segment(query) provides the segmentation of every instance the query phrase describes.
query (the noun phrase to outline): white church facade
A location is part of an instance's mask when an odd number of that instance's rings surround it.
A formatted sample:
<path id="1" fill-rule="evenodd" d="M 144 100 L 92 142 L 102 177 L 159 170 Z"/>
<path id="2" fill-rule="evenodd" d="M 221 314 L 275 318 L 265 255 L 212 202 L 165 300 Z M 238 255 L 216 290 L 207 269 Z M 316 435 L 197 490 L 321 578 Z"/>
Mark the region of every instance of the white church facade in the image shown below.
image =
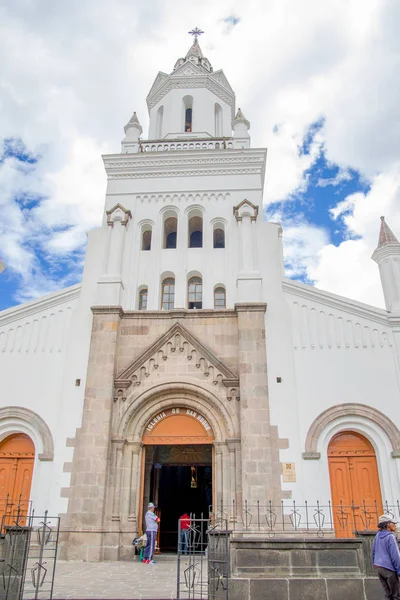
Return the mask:
<path id="1" fill-rule="evenodd" d="M 135 113 L 126 126 L 120 153 L 102 157 L 108 178 L 103 223 L 89 234 L 82 283 L 0 313 L 0 457 L 2 473 L 0 497 L 30 497 L 36 511 L 62 515 L 63 557 L 93 561 L 126 559 L 132 557 L 131 539 L 142 529 L 143 509 L 151 499 L 161 511 L 161 547 L 175 547 L 178 515 L 185 510 L 206 514 L 219 508 L 231 519 L 232 507 L 278 505 L 283 501 L 338 506 L 364 502 L 380 511 L 385 503 L 395 506 L 400 492 L 400 244 L 382 218 L 378 247 L 372 256 L 379 266 L 386 305 L 385 311 L 285 278 L 280 224 L 263 221 L 263 200 L 267 149 L 250 147 L 249 122 L 235 106 L 235 95 L 222 70 L 214 71 L 195 40 L 186 57 L 178 60 L 171 75 L 159 72 L 147 98 L 150 120 L 148 140 L 141 139 L 142 128 Z"/>

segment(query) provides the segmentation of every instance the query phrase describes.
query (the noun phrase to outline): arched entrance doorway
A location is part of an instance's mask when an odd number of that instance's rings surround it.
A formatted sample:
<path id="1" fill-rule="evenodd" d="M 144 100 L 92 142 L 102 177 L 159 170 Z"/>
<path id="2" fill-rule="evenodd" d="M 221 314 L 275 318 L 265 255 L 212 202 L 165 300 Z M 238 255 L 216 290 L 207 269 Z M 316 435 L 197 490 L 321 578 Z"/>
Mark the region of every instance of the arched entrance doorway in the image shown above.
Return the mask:
<path id="1" fill-rule="evenodd" d="M 373 446 L 364 436 L 352 431 L 344 431 L 335 435 L 329 443 L 328 452 L 329 469 L 331 486 L 334 525 L 337 537 L 352 537 L 355 530 L 376 529 L 377 517 L 383 512 L 379 478 L 375 453 Z"/>
<path id="2" fill-rule="evenodd" d="M 154 502 L 161 518 L 159 545 L 162 550 L 177 550 L 177 525 L 179 516 L 185 512 L 193 513 L 198 517 L 208 518 L 209 509 L 213 501 L 213 445 L 214 437 L 211 426 L 203 415 L 194 410 L 177 406 L 163 410 L 154 416 L 147 424 L 142 440 L 144 447 L 142 469 L 141 502 L 142 516 L 149 501 Z"/>
<path id="3" fill-rule="evenodd" d="M 9 436 L 0 443 L 0 516 L 12 514 L 19 508 L 26 515 L 28 510 L 35 452 L 34 444 L 26 434 L 18 433 Z"/>

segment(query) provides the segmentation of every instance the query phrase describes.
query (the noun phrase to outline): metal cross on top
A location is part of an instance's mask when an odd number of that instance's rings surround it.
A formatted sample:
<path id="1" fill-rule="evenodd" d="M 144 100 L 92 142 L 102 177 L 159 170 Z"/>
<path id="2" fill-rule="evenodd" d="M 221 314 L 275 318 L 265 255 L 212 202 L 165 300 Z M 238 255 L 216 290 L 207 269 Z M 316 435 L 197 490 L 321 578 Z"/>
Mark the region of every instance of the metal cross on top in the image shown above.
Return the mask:
<path id="1" fill-rule="evenodd" d="M 197 42 L 198 38 L 198 36 L 202 35 L 205 32 L 196 27 L 187 33 L 194 36 L 194 41 Z"/>

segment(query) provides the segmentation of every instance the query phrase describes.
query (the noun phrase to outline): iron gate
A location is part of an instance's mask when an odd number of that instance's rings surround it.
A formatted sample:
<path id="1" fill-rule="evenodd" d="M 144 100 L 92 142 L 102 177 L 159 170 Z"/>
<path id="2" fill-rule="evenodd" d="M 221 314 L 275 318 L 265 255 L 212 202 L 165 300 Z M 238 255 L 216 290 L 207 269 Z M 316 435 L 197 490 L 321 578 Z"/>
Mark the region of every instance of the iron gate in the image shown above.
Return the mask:
<path id="1" fill-rule="evenodd" d="M 191 516 L 190 527 L 182 531 L 180 521 L 178 527 L 177 593 L 177 598 L 187 600 L 228 600 L 229 548 L 229 539 L 227 529 L 227 522 L 219 520 L 217 524 L 212 524 L 209 519 L 197 519 Z"/>
<path id="2" fill-rule="evenodd" d="M 13 503 L 13 509 L 5 513 L 2 518 L 1 529 L 2 558 L 0 564 L 0 600 L 22 600 L 26 599 L 47 600 L 52 599 L 59 534 L 60 517 L 49 518 L 47 512 L 42 516 L 37 516 L 33 512 L 29 514 L 17 503 Z"/>

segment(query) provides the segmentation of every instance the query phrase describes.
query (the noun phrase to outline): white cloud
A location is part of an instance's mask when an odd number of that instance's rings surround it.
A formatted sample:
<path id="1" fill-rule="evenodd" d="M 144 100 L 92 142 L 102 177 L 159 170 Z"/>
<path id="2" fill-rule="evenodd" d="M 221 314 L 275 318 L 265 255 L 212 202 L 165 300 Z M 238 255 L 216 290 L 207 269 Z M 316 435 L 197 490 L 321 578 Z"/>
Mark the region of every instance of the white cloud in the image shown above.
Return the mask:
<path id="1" fill-rule="evenodd" d="M 319 251 L 318 265 L 310 266 L 310 276 L 315 282 L 317 286 L 362 301 L 383 307 L 384 303 L 377 265 L 371 259 L 372 251 L 377 246 L 380 223 L 379 218 L 383 214 L 394 233 L 400 236 L 400 164 L 394 167 L 372 179 L 370 191 L 365 194 L 359 193 L 350 195 L 329 212 L 335 220 L 341 219 L 350 235 L 359 238 L 344 241 L 337 247 L 329 245 Z"/>
<path id="2" fill-rule="evenodd" d="M 369 194 L 348 198 L 331 211 L 333 218 L 342 220 L 351 236 L 361 236 L 361 240 L 348 240 L 336 249 L 329 245 L 328 233 L 309 224 L 288 226 L 286 252 L 292 264 L 296 249 L 300 257 L 296 268 L 313 275 L 317 283 L 335 292 L 345 287 L 365 300 L 376 301 L 365 280 L 375 276 L 365 264 L 377 236 L 379 213 L 386 211 L 391 228 L 400 232 L 398 182 L 400 123 L 399 115 L 400 43 L 397 28 L 400 16 L 400 4 L 395 0 L 278 0 L 254 0 L 244 5 L 240 0 L 198 1 L 134 0 L 94 0 L 61 2 L 16 0 L 0 8 L 0 53 L 2 57 L 0 85 L 0 130 L 4 137 L 20 137 L 31 151 L 42 154 L 36 170 L 28 168 L 22 175 L 16 162 L 8 159 L 0 168 L 1 202 L 6 207 L 0 250 L 9 268 L 22 275 L 20 297 L 41 292 L 46 288 L 46 275 L 40 272 L 37 250 L 62 258 L 81 246 L 85 230 L 101 222 L 105 189 L 100 154 L 105 151 L 118 152 L 124 126 L 135 108 L 145 129 L 147 124 L 145 98 L 158 70 L 170 71 L 178 56 L 184 55 L 191 42 L 187 33 L 196 24 L 206 32 L 200 44 L 215 68 L 223 68 L 236 92 L 238 103 L 251 122 L 253 146 L 269 146 L 265 201 L 269 203 L 287 199 L 307 188 L 307 172 L 324 148 L 327 158 L 341 167 L 340 175 L 325 185 L 336 185 L 353 168 L 373 184 Z M 25 216 L 12 196 L 20 189 L 48 198 Z M 324 123 L 305 154 L 299 151 L 310 125 L 322 119 Z M 233 15 L 241 21 L 225 36 L 227 18 Z M 360 278 L 349 269 L 350 262 L 359 261 Z M 57 284 L 57 274 L 48 277 L 48 288 Z"/>

